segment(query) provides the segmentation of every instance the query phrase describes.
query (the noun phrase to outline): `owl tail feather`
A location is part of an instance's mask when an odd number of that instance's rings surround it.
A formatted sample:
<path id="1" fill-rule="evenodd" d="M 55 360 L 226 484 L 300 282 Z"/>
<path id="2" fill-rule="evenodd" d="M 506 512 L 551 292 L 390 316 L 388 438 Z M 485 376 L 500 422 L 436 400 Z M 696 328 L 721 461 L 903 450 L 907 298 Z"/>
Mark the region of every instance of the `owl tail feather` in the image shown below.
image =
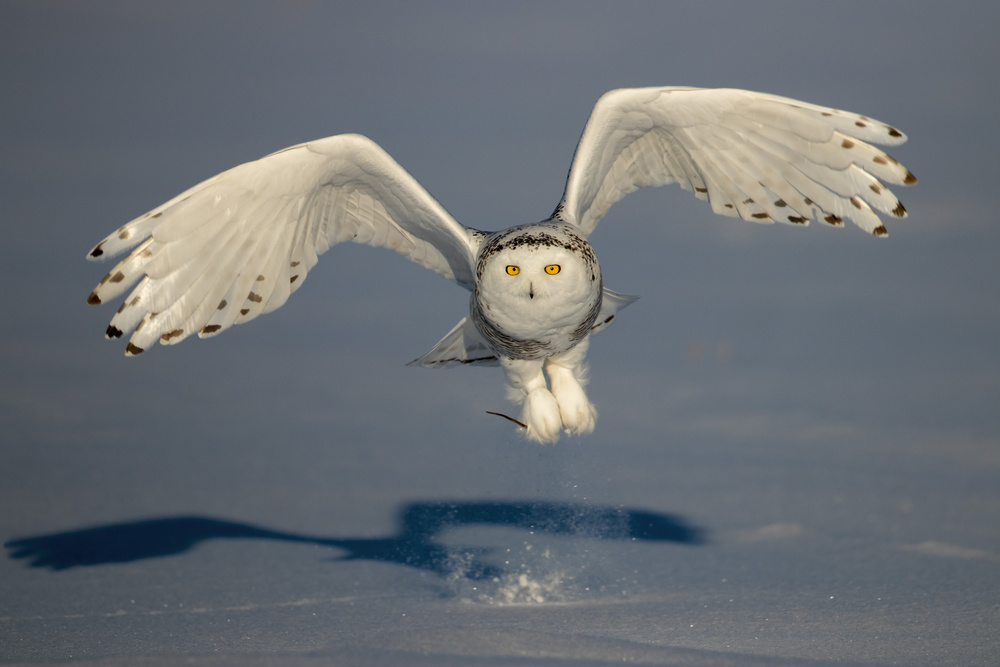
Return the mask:
<path id="1" fill-rule="evenodd" d="M 615 319 L 617 312 L 639 299 L 639 296 L 626 295 L 604 288 L 602 298 L 602 305 L 598 315 L 589 333 L 593 334 L 603 330 Z"/>
<path id="2" fill-rule="evenodd" d="M 458 324 L 427 353 L 406 365 L 412 366 L 433 367 L 442 367 L 454 364 L 498 365 L 499 361 L 495 353 L 482 338 L 468 317 L 464 317 Z"/>

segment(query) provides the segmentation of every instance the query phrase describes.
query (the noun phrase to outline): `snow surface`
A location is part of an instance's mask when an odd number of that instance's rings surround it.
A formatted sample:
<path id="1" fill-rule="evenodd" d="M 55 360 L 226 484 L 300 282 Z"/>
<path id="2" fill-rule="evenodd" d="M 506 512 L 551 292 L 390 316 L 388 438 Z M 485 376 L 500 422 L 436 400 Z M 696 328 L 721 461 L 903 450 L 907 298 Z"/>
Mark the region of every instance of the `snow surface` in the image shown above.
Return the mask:
<path id="1" fill-rule="evenodd" d="M 465 665 L 642 663 L 672 665 L 1000 665 L 1000 233 L 987 192 L 997 177 L 997 7 L 987 4 L 777 4 L 631 3 L 627 17 L 612 3 L 466 5 L 274 3 L 261 5 L 106 3 L 78 4 L 0 3 L 4 284 L 8 285 L 0 332 L 0 663 L 116 665 Z M 900 193 L 911 214 L 880 241 L 851 229 L 764 227 L 719 218 L 679 189 L 637 192 L 616 205 L 592 237 L 609 288 L 643 296 L 591 345 L 591 396 L 601 413 L 594 435 L 539 448 L 486 410 L 510 413 L 498 369 L 425 370 L 405 367 L 463 315 L 467 293 L 392 254 L 363 247 L 334 248 L 284 309 L 209 341 L 193 341 L 128 359 L 101 335 L 114 308 L 83 305 L 104 269 L 82 261 L 85 252 L 109 231 L 208 175 L 290 144 L 339 132 L 362 131 L 382 144 L 464 223 L 490 230 L 545 217 L 557 202 L 575 142 L 596 97 L 613 86 L 656 85 L 742 86 L 850 109 L 899 125 L 912 139 L 893 152 L 921 181 Z"/>

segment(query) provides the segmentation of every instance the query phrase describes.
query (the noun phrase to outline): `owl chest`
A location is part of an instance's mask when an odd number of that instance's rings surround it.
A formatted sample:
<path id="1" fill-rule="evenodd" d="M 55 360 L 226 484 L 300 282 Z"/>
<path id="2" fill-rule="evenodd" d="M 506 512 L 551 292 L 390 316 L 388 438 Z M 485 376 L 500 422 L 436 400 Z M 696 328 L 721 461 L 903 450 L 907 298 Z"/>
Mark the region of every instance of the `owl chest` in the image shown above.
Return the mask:
<path id="1" fill-rule="evenodd" d="M 600 311 L 602 291 L 598 280 L 595 285 L 586 290 L 576 290 L 567 294 L 539 294 L 528 296 L 497 290 L 493 291 L 477 286 L 471 298 L 470 310 L 473 321 L 478 330 L 497 351 L 510 358 L 533 359 L 551 356 L 570 349 L 586 336 Z"/>

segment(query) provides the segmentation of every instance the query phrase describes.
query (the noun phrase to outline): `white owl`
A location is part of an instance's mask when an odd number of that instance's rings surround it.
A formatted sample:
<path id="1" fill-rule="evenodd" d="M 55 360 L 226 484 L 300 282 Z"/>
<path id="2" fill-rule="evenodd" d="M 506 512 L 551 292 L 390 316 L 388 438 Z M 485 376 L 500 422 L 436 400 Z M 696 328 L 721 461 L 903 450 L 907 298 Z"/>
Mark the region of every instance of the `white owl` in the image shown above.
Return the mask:
<path id="1" fill-rule="evenodd" d="M 96 260 L 132 250 L 94 289 L 87 303 L 99 304 L 119 296 L 139 281 L 111 321 L 105 336 L 116 339 L 133 330 L 125 355 L 137 355 L 154 343 L 175 344 L 194 334 L 206 338 L 280 307 L 330 246 L 349 241 L 390 248 L 470 290 L 470 312 L 430 352 L 411 363 L 423 366 L 498 362 L 504 369 L 511 400 L 519 404 L 527 438 L 554 443 L 563 431 L 580 435 L 593 431 L 597 412 L 584 391 L 588 339 L 633 300 L 604 288 L 599 264 L 587 237 L 614 202 L 639 187 L 677 183 L 711 205 L 716 213 L 759 222 L 782 222 L 805 225 L 813 218 L 840 227 L 847 218 L 877 237 L 887 233 L 874 211 L 905 218 L 905 208 L 883 183 L 909 185 L 917 181 L 907 169 L 868 142 L 896 145 L 907 139 L 899 130 L 868 117 L 767 94 L 739 90 L 668 87 L 613 90 L 598 100 L 577 147 L 562 200 L 548 220 L 489 234 L 462 226 L 377 144 L 360 135 L 344 134 L 297 145 L 231 169 L 205 181 L 116 230 L 88 253 Z"/>

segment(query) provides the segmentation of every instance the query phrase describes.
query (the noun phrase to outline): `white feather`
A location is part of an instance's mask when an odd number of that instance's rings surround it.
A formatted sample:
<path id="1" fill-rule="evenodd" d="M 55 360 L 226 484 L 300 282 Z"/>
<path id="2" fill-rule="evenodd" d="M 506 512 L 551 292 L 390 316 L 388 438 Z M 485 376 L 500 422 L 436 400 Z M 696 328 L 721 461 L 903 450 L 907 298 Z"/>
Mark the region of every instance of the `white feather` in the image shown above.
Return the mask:
<path id="1" fill-rule="evenodd" d="M 604 329 L 633 298 L 604 289 L 599 264 L 586 238 L 614 202 L 640 187 L 677 183 L 721 214 L 763 223 L 782 222 L 804 225 L 814 218 L 839 227 L 847 217 L 871 234 L 886 235 L 878 213 L 904 218 L 906 210 L 883 183 L 909 185 L 916 180 L 906 168 L 868 142 L 896 145 L 906 140 L 902 132 L 870 118 L 772 95 L 729 89 L 673 88 L 613 90 L 598 100 L 577 147 L 561 202 L 551 219 L 490 234 L 463 227 L 378 145 L 360 135 L 340 135 L 294 146 L 214 176 L 116 230 L 88 253 L 90 260 L 132 251 L 99 282 L 87 302 L 97 304 L 116 298 L 136 284 L 112 319 L 105 336 L 116 339 L 132 331 L 125 354 L 136 355 L 157 341 L 171 346 L 195 334 L 206 338 L 281 307 L 331 246 L 348 241 L 391 249 L 471 290 L 470 314 L 413 365 L 500 364 L 504 369 L 511 400 L 520 405 L 525 436 L 540 442 L 553 442 L 563 433 L 591 433 L 598 413 L 585 394 L 588 337 Z"/>
<path id="2" fill-rule="evenodd" d="M 293 289 L 300 285 L 320 254 L 338 242 L 352 241 L 387 247 L 471 289 L 475 249 L 470 232 L 456 222 L 416 181 L 371 140 L 357 135 L 340 135 L 284 149 L 259 160 L 230 169 L 194 187 L 112 233 L 89 253 L 90 258 L 107 257 L 139 245 L 91 294 L 90 303 L 99 303 L 118 296 L 145 273 L 150 279 L 127 300 L 128 316 L 121 313 L 108 335 L 121 336 L 131 324 L 145 323 L 132 339 L 129 349 L 135 354 L 162 336 L 165 343 L 178 342 L 194 332 L 215 333 L 235 323 L 245 322 L 284 303 Z M 220 293 L 228 295 L 226 307 L 218 308 Z"/>
<path id="3" fill-rule="evenodd" d="M 916 179 L 894 159 L 865 142 L 899 145 L 907 138 L 895 128 L 866 117 L 778 96 L 733 89 L 662 88 L 610 90 L 597 102 L 580 140 L 568 177 L 564 197 L 554 216 L 576 224 L 588 235 L 615 201 L 640 186 L 678 183 L 686 189 L 694 189 L 699 198 L 709 198 L 714 212 L 756 221 L 774 220 L 804 224 L 808 219 L 827 218 L 833 224 L 846 216 L 868 231 L 885 236 L 885 229 L 867 204 L 901 218 L 906 210 L 877 177 L 896 184 L 912 184 Z"/>

